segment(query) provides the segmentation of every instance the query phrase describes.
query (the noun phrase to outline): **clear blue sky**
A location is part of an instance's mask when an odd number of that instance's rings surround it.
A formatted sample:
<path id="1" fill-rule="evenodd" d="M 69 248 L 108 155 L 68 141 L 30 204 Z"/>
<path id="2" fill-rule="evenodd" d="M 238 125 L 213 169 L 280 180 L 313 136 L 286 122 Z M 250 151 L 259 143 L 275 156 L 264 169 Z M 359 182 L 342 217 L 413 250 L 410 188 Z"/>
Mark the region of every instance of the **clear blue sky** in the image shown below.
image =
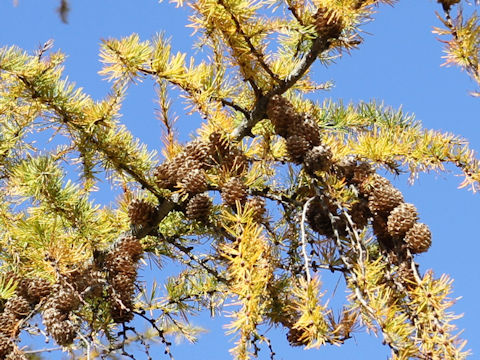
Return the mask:
<path id="1" fill-rule="evenodd" d="M 466 138 L 474 149 L 480 150 L 479 115 L 480 99 L 469 96 L 467 91 L 475 89 L 475 84 L 459 69 L 441 67 L 442 46 L 431 32 L 433 26 L 440 25 L 434 14 L 441 9 L 434 0 L 404 0 L 392 7 L 381 6 L 374 22 L 365 26 L 365 41 L 361 48 L 338 60 L 336 64 L 327 69 L 317 64 L 313 76 L 318 80 L 334 80 L 335 88 L 328 93 L 319 93 L 318 96 L 351 101 L 378 99 L 394 107 L 402 105 L 404 110 L 415 114 L 425 127 L 454 133 Z M 31 52 L 48 39 L 55 39 L 55 49 L 60 49 L 68 55 L 65 73 L 95 99 L 102 98 L 108 90 L 108 86 L 97 73 L 101 67 L 98 54 L 100 39 L 127 36 L 134 32 L 145 40 L 162 31 L 172 38 L 173 49 L 195 55 L 191 47 L 190 29 L 185 28 L 187 12 L 168 3 L 159 3 L 153 0 L 105 0 L 101 1 L 73 0 L 68 25 L 62 24 L 54 11 L 58 1 L 19 0 L 15 8 L 12 1 L 0 1 L 0 47 L 15 44 Z M 416 204 L 422 220 L 431 227 L 433 234 L 433 245 L 429 252 L 417 258 L 422 270 L 433 268 L 437 274 L 446 273 L 454 278 L 454 296 L 462 296 L 453 309 L 458 313 L 464 313 L 464 317 L 456 322 L 458 326 L 465 329 L 463 336 L 474 353 L 471 359 L 480 359 L 480 309 L 478 305 L 480 269 L 477 265 L 480 251 L 479 219 L 480 195 L 457 189 L 461 179 L 450 174 L 429 174 L 421 176 L 414 187 L 410 187 L 405 176 L 397 179 L 395 183 L 404 193 L 407 201 Z M 273 330 L 273 345 L 280 360 L 293 358 L 350 360 L 385 359 L 389 351 L 375 336 L 357 336 L 341 348 L 328 347 L 309 351 L 288 348 L 282 331 Z M 161 127 L 154 114 L 155 109 L 153 85 L 149 80 L 130 88 L 123 110 L 123 121 L 133 133 L 154 149 L 160 149 Z M 172 351 L 176 359 L 228 359 L 231 338 L 225 337 L 221 321 L 212 321 L 205 315 L 196 320 L 212 330 L 194 346 L 186 344 L 174 345 Z M 184 116 L 183 105 L 179 102 L 175 110 L 181 118 L 178 124 L 181 140 L 186 141 L 199 123 L 198 118 Z M 107 183 L 98 197 L 100 201 L 108 202 L 112 197 Z M 158 359 L 164 358 L 160 347 L 154 347 L 151 354 Z M 264 352 L 260 359 L 269 359 L 269 352 Z M 335 282 L 337 278 L 326 278 L 327 283 Z M 157 274 L 157 281 L 161 281 L 161 274 Z M 59 358 L 48 354 L 46 358 Z"/>

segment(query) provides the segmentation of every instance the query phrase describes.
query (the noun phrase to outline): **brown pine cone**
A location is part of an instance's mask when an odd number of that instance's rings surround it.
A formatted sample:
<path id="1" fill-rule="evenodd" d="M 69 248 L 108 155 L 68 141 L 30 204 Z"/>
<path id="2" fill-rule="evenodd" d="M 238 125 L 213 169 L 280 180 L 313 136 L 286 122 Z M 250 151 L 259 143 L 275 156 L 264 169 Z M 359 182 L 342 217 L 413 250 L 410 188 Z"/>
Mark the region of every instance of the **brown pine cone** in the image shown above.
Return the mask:
<path id="1" fill-rule="evenodd" d="M 344 178 L 347 183 L 351 183 L 351 181 L 354 175 L 354 172 L 357 167 L 357 160 L 352 156 L 346 156 L 339 161 L 333 164 L 333 168 L 332 168 L 338 178 L 340 179 Z"/>
<path id="2" fill-rule="evenodd" d="M 165 162 L 155 168 L 154 173 L 154 180 L 159 188 L 170 188 L 176 184 L 176 169 L 171 162 Z"/>
<path id="3" fill-rule="evenodd" d="M 309 203 L 306 212 L 306 218 L 307 222 L 312 229 L 320 234 L 328 236 L 332 236 L 333 234 L 332 224 L 329 215 L 328 211 L 324 205 L 323 207 L 320 198 L 316 198 Z"/>
<path id="4" fill-rule="evenodd" d="M 8 284 L 11 280 L 11 285 L 16 285 L 15 292 L 18 296 L 22 296 L 23 297 L 28 298 L 28 287 L 32 279 L 27 279 L 18 274 L 15 273 L 11 271 L 9 271 L 4 275 L 5 277 L 5 283 Z"/>
<path id="5" fill-rule="evenodd" d="M 362 184 L 368 177 L 375 173 L 374 170 L 370 164 L 366 162 L 360 162 L 356 164 L 356 165 L 353 172 L 353 175 L 350 180 L 352 184 L 358 185 Z"/>
<path id="6" fill-rule="evenodd" d="M 366 199 L 360 198 L 357 202 L 352 205 L 352 207 L 349 212 L 353 222 L 358 229 L 362 229 L 363 228 L 368 224 L 368 220 L 371 216 L 371 214 L 368 206 L 368 202 Z"/>
<path id="7" fill-rule="evenodd" d="M 293 124 L 290 125 L 289 131 L 289 135 L 297 135 L 305 138 L 309 143 L 311 147 L 317 146 L 321 145 L 321 141 L 320 132 L 321 130 L 318 124 L 313 120 L 309 118 L 304 116 L 302 117 L 298 116 Z"/>
<path id="8" fill-rule="evenodd" d="M 394 243 L 392 238 L 388 231 L 387 219 L 381 215 L 374 215 L 372 225 L 374 234 L 376 237 L 378 242 L 387 250 L 392 250 L 394 247 Z"/>
<path id="9" fill-rule="evenodd" d="M 18 348 L 14 348 L 5 358 L 5 360 L 29 360 L 25 354 L 19 349 Z"/>
<path id="10" fill-rule="evenodd" d="M 208 186 L 204 170 L 197 169 L 193 169 L 180 181 L 180 185 L 181 189 L 188 193 L 193 194 L 201 193 L 207 190 Z"/>
<path id="11" fill-rule="evenodd" d="M 13 351 L 14 347 L 13 341 L 11 340 L 10 335 L 4 333 L 0 333 L 0 358 L 3 358 L 12 351 Z"/>
<path id="12" fill-rule="evenodd" d="M 255 196 L 248 200 L 247 203 L 250 209 L 252 209 L 252 216 L 255 221 L 260 222 L 263 220 L 264 215 L 266 211 L 265 204 L 265 200 L 259 196 Z"/>
<path id="13" fill-rule="evenodd" d="M 12 332 L 15 330 L 18 320 L 14 313 L 4 311 L 3 313 L 0 313 L 0 334 L 2 333 L 10 335 L 12 335 Z"/>
<path id="14" fill-rule="evenodd" d="M 129 204 L 128 209 L 128 213 L 130 220 L 133 225 L 137 225 L 144 226 L 148 225 L 153 218 L 156 211 L 155 206 L 144 200 L 140 199 L 135 199 Z"/>
<path id="15" fill-rule="evenodd" d="M 66 346 L 72 344 L 75 338 L 76 334 L 76 329 L 74 325 L 68 320 L 64 321 L 53 323 L 48 329 L 49 333 L 59 346 Z"/>
<path id="16" fill-rule="evenodd" d="M 306 154 L 311 148 L 310 144 L 303 136 L 293 135 L 287 138 L 286 143 L 287 151 L 290 159 L 294 162 L 298 164 L 302 163 Z"/>
<path id="17" fill-rule="evenodd" d="M 325 39 L 336 38 L 340 36 L 343 26 L 342 19 L 334 14 L 332 11 L 325 7 L 319 7 L 318 12 L 314 15 L 315 19 L 315 28 L 319 36 Z"/>
<path id="18" fill-rule="evenodd" d="M 132 313 L 133 305 L 131 299 L 127 299 L 121 300 L 122 305 L 117 301 L 111 298 L 110 305 L 110 314 L 114 323 L 121 323 L 128 322 L 132 320 L 134 316 L 133 311 Z"/>
<path id="19" fill-rule="evenodd" d="M 45 308 L 42 313 L 43 322 L 46 327 L 48 332 L 49 328 L 53 326 L 53 324 L 61 322 L 68 320 L 68 318 L 69 314 L 60 310 L 54 306 L 53 302 L 49 301 L 45 304 Z"/>
<path id="20" fill-rule="evenodd" d="M 186 215 L 188 219 L 195 220 L 200 220 L 208 218 L 209 213 L 212 206 L 212 201 L 208 195 L 204 194 L 199 194 L 191 198 L 188 203 L 186 209 Z"/>
<path id="21" fill-rule="evenodd" d="M 200 170 L 202 167 L 201 163 L 196 160 L 187 158 L 179 165 L 177 171 L 176 176 L 177 182 L 182 182 L 188 175 L 188 174 L 194 170 Z"/>
<path id="22" fill-rule="evenodd" d="M 35 303 L 40 302 L 40 300 L 49 295 L 51 291 L 52 287 L 51 283 L 48 280 L 40 278 L 35 278 L 30 280 L 28 284 L 27 294 L 27 298 L 30 302 Z"/>
<path id="23" fill-rule="evenodd" d="M 237 200 L 241 203 L 245 202 L 247 195 L 247 190 L 245 185 L 238 177 L 233 177 L 225 183 L 221 189 L 221 194 L 222 198 L 227 205 L 231 206 L 235 206 Z"/>
<path id="24" fill-rule="evenodd" d="M 185 146 L 184 151 L 188 159 L 191 159 L 199 163 L 202 168 L 208 165 L 209 161 L 210 151 L 210 144 L 207 143 L 200 139 L 197 139 L 190 142 Z"/>
<path id="25" fill-rule="evenodd" d="M 236 148 L 232 148 L 230 152 L 221 160 L 221 164 L 226 168 L 231 171 L 237 175 L 241 175 L 248 170 L 248 160 L 246 156 L 242 152 L 242 151 Z"/>
<path id="26" fill-rule="evenodd" d="M 403 203 L 403 195 L 399 190 L 389 184 L 388 186 L 380 186 L 373 188 L 372 186 L 368 199 L 369 203 L 369 207 L 373 215 L 374 214 L 378 213 L 381 214 L 386 214 L 393 210 L 396 207 Z"/>
<path id="27" fill-rule="evenodd" d="M 387 221 L 388 231 L 391 236 L 396 237 L 405 235 L 405 233 L 413 227 L 417 220 L 418 216 L 416 208 L 413 204 L 407 203 L 402 203 L 396 207 L 390 214 Z"/>
<path id="28" fill-rule="evenodd" d="M 128 274 L 123 273 L 119 273 L 115 275 L 111 281 L 111 284 L 114 290 L 116 295 L 121 299 L 128 299 L 132 297 L 134 293 L 135 287 L 134 283 L 136 279 Z"/>
<path id="29" fill-rule="evenodd" d="M 307 345 L 308 341 L 304 338 L 301 337 L 305 334 L 302 330 L 294 328 L 290 328 L 287 334 L 287 339 L 290 345 L 293 346 L 303 346 Z"/>
<path id="30" fill-rule="evenodd" d="M 25 317 L 29 314 L 31 310 L 30 303 L 24 297 L 18 296 L 14 296 L 9 299 L 8 300 L 6 304 L 5 303 L 4 313 L 9 313 L 13 314 L 16 318 L 21 319 Z"/>
<path id="31" fill-rule="evenodd" d="M 331 150 L 328 146 L 324 145 L 316 146 L 307 152 L 305 156 L 304 161 L 306 169 L 313 173 L 313 172 L 318 171 L 325 171 L 329 169 L 332 164 L 332 157 L 333 155 Z"/>
<path id="32" fill-rule="evenodd" d="M 209 137 L 210 142 L 209 145 L 209 151 L 211 156 L 216 160 L 224 158 L 230 151 L 231 149 L 228 139 L 225 135 L 218 132 L 213 132 Z"/>
<path id="33" fill-rule="evenodd" d="M 378 189 L 384 187 L 393 187 L 393 186 L 389 180 L 382 176 L 375 173 L 369 175 L 358 185 L 358 189 L 361 193 L 365 195 L 369 195 L 376 191 L 376 189 Z"/>
<path id="34" fill-rule="evenodd" d="M 80 271 L 69 274 L 69 281 L 75 288 L 76 292 L 82 293 L 83 298 L 90 297 L 94 298 L 99 296 L 102 294 L 105 282 L 105 278 L 102 272 L 95 270 L 95 268 L 90 266 Z M 123 255 L 128 256 L 128 253 Z"/>
<path id="35" fill-rule="evenodd" d="M 407 232 L 404 239 L 408 247 L 414 254 L 426 252 L 430 248 L 432 240 L 431 239 L 431 232 L 429 228 L 426 224 L 420 223 L 415 223 Z"/>
<path id="36" fill-rule="evenodd" d="M 438 3 L 440 3 L 445 11 L 449 11 L 449 10 L 451 6 L 460 2 L 460 0 L 437 0 Z"/>
<path id="37" fill-rule="evenodd" d="M 123 238 L 116 244 L 115 248 L 115 252 L 126 253 L 131 256 L 134 262 L 137 262 L 141 257 L 144 251 L 141 242 L 133 236 L 128 236 Z"/>
<path id="38" fill-rule="evenodd" d="M 131 256 L 127 253 L 114 252 L 114 253 L 110 255 L 107 259 L 106 266 L 109 272 L 113 274 L 122 273 L 130 276 L 135 280 L 137 272 L 136 264 L 133 260 Z"/>
<path id="39" fill-rule="evenodd" d="M 413 290 L 416 286 L 417 285 L 414 273 L 409 262 L 405 262 L 400 263 L 397 270 L 397 277 L 400 282 L 404 285 L 407 290 Z"/>
<path id="40" fill-rule="evenodd" d="M 77 308 L 80 304 L 80 298 L 78 293 L 68 285 L 54 284 L 52 294 L 54 295 L 49 300 L 54 307 L 63 312 L 68 312 L 73 310 Z"/>
<path id="41" fill-rule="evenodd" d="M 298 117 L 296 111 L 290 101 L 279 95 L 274 95 L 270 100 L 267 106 L 266 112 L 268 117 L 274 126 L 275 132 L 279 135 L 286 138 L 289 134 L 289 130 L 294 122 Z"/>

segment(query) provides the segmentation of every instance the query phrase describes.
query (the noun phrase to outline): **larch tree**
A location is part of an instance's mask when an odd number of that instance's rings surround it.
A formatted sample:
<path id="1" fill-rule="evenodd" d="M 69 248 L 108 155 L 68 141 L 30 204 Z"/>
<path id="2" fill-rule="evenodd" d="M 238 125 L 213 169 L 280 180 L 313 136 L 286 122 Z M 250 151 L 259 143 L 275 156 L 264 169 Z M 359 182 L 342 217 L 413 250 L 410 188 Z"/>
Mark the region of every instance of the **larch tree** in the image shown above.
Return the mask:
<path id="1" fill-rule="evenodd" d="M 166 358 L 173 358 L 169 336 L 178 334 L 192 341 L 199 331 L 188 322 L 189 315 L 204 310 L 218 315 L 227 303 L 230 320 L 227 332 L 237 339 L 231 349 L 233 359 L 253 359 L 262 349 L 275 359 L 266 325 L 283 328 L 290 346 L 313 348 L 346 343 L 358 331 L 376 332 L 391 351 L 391 359 L 465 359 L 469 353 L 454 324 L 450 278 L 421 270 L 414 255 L 428 251 L 432 241 L 428 225 L 420 222 L 417 210 L 388 179 L 377 173 L 381 169 L 415 178 L 419 172 L 443 171 L 446 163 L 454 164 L 464 176 L 463 187 L 479 190 L 480 164 L 466 142 L 456 136 L 422 128 L 412 117 L 374 103 L 351 105 L 315 100 L 315 95 L 330 85 L 316 83 L 310 69 L 315 62 L 330 63 L 335 55 L 361 46 L 360 29 L 382 4 L 395 5 L 390 0 L 176 0 L 177 5 L 191 8 L 190 25 L 195 31 L 195 44 L 208 54 L 202 62 L 175 51 L 161 34 L 149 42 L 134 34 L 126 38 L 105 40 L 101 47 L 102 73 L 111 83 L 111 92 L 97 102 L 62 76 L 65 55 L 54 51 L 50 42 L 32 54 L 15 47 L 1 48 L 0 61 L 0 359 L 28 359 L 17 344 L 23 333 L 44 334 L 77 359 L 138 357 L 127 349 L 133 343 L 144 344 L 147 358 L 150 341 L 162 341 Z M 156 82 L 160 118 L 165 128 L 161 157 L 136 139 L 119 120 L 120 108 L 129 84 L 147 76 Z M 480 28 L 476 14 L 463 15 L 458 0 L 439 0 L 439 16 L 445 25 L 435 31 L 446 38 L 446 63 L 460 66 L 479 83 Z M 199 113 L 204 120 L 194 140 L 182 145 L 175 136 L 170 90 L 179 90 L 193 113 Z M 180 264 L 182 270 L 175 276 L 156 281 L 165 285 L 165 294 L 137 279 L 138 268 L 148 259 L 167 259 Z M 334 290 L 322 287 L 322 271 L 342 274 L 348 293 L 341 306 L 330 305 L 323 294 Z M 93 202 L 92 194 L 103 175 L 123 191 L 114 208 Z M 40 134 L 49 129 L 60 139 L 54 148 Z M 76 164 L 82 181 L 73 181 L 66 164 Z M 69 2 L 61 0 L 60 16 L 66 22 Z M 136 328 L 134 317 L 150 326 L 145 332 Z M 28 141 L 37 134 L 39 142 Z"/>

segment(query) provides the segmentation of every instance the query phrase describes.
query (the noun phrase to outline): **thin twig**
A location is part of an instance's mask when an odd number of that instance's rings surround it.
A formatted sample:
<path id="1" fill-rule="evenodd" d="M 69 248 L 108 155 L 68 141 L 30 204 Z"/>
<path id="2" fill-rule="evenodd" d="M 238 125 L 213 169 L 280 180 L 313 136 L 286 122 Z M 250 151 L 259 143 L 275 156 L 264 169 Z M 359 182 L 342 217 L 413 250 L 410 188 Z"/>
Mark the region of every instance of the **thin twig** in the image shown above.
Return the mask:
<path id="1" fill-rule="evenodd" d="M 90 356 L 91 348 L 90 342 L 79 332 L 78 331 L 78 335 L 82 341 L 86 344 L 87 358 L 85 359 L 90 360 Z"/>
<path id="2" fill-rule="evenodd" d="M 46 352 L 49 352 L 60 351 L 64 349 L 61 347 L 56 347 L 54 348 L 47 348 L 35 350 L 31 350 L 21 351 L 25 354 L 34 354 Z"/>
<path id="3" fill-rule="evenodd" d="M 156 330 L 162 342 L 165 346 L 165 354 L 167 354 L 171 360 L 175 360 L 170 350 L 171 343 L 166 340 L 165 335 L 163 330 L 158 327 L 155 320 L 150 318 L 146 316 L 143 312 L 134 310 L 133 313 L 141 317 L 150 323 L 152 327 Z"/>
<path id="4" fill-rule="evenodd" d="M 311 280 L 311 276 L 309 266 L 309 260 L 306 247 L 305 223 L 306 219 L 306 213 L 308 209 L 308 207 L 311 202 L 316 197 L 312 197 L 306 201 L 303 207 L 301 222 L 300 224 L 301 228 L 302 253 L 304 258 L 304 265 L 308 284 Z"/>

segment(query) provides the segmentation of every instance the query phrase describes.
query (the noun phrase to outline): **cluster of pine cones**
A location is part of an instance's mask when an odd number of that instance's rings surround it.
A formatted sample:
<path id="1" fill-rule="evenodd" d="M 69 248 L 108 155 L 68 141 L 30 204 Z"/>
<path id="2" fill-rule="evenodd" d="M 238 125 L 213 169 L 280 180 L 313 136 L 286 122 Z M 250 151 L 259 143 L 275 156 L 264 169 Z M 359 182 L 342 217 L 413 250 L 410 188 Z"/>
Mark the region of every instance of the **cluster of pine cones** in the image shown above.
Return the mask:
<path id="1" fill-rule="evenodd" d="M 286 144 L 288 155 L 291 161 L 297 164 L 304 164 L 306 170 L 312 173 L 316 171 L 325 171 L 331 167 L 332 152 L 328 146 L 322 144 L 320 134 L 320 128 L 316 122 L 301 114 L 297 113 L 290 102 L 286 99 L 278 95 L 274 95 L 270 100 L 267 106 L 267 115 L 274 127 L 276 133 L 286 139 Z"/>
<path id="2" fill-rule="evenodd" d="M 29 315 L 36 305 L 41 304 L 43 322 L 48 333 L 60 346 L 66 346 L 72 343 L 76 337 L 77 331 L 77 326 L 72 316 L 74 311 L 78 310 L 84 301 L 97 298 L 106 297 L 109 304 L 109 316 L 113 322 L 119 323 L 130 321 L 133 316 L 133 306 L 134 284 L 137 273 L 137 263 L 143 252 L 142 244 L 135 237 L 123 237 L 106 255 L 104 267 L 101 272 L 96 265 L 89 265 L 81 270 L 76 270 L 61 276 L 54 285 L 42 278 L 27 279 L 11 273 L 7 277 L 17 284 L 15 295 L 4 304 L 3 311 L 0 315 L 0 358 L 13 359 L 25 359 L 14 344 L 21 327 L 20 321 Z"/>
<path id="3" fill-rule="evenodd" d="M 321 143 L 319 126 L 312 120 L 296 111 L 291 103 L 282 96 L 274 95 L 267 106 L 267 115 L 273 124 L 276 133 L 286 139 L 287 152 L 291 160 L 298 164 L 303 164 L 306 171 L 313 175 L 315 171 L 329 171 L 334 173 L 340 178 L 344 178 L 347 184 L 355 187 L 358 191 L 358 201 L 353 204 L 349 212 L 353 221 L 358 228 L 362 228 L 368 224 L 371 218 L 374 232 L 380 244 L 388 251 L 398 251 L 405 246 L 414 254 L 427 251 L 431 244 L 431 234 L 427 225 L 417 222 L 418 218 L 417 210 L 413 204 L 405 203 L 401 192 L 397 189 L 385 178 L 375 173 L 368 163 L 362 162 L 352 158 L 347 158 L 339 162 L 332 162 L 332 153 L 329 147 Z M 328 236 L 333 236 L 333 229 L 330 215 L 339 215 L 339 209 L 325 197 L 315 197 L 309 205 L 306 216 L 311 228 L 321 234 Z M 336 229 L 341 236 L 346 235 L 346 223 L 344 218 L 337 216 Z"/>
<path id="4" fill-rule="evenodd" d="M 357 185 L 361 196 L 368 201 L 368 207 L 373 217 L 373 230 L 380 244 L 387 250 L 398 250 L 404 245 L 414 254 L 421 253 L 427 251 L 431 244 L 431 233 L 427 225 L 422 223 L 417 222 L 418 218 L 418 213 L 416 208 L 413 204 L 404 202 L 402 193 L 396 188 L 385 178 L 373 172 Z"/>
<path id="5" fill-rule="evenodd" d="M 236 147 L 232 146 L 226 137 L 218 132 L 215 132 L 210 135 L 209 141 L 204 141 L 200 139 L 195 140 L 187 144 L 182 152 L 169 161 L 166 161 L 155 169 L 154 176 L 156 184 L 161 188 L 173 189 L 175 187 L 191 195 L 202 193 L 207 190 L 206 170 L 214 167 L 221 166 L 233 174 L 236 175 L 242 174 L 248 167 L 248 162 L 246 156 Z"/>
<path id="6" fill-rule="evenodd" d="M 106 261 L 107 279 L 110 286 L 108 289 L 108 299 L 110 306 L 110 315 L 115 323 L 121 323 L 130 321 L 133 317 L 133 297 L 135 289 L 135 282 L 137 275 L 137 263 L 143 253 L 143 249 L 141 243 L 136 239 L 132 237 L 126 237 L 117 243 L 107 256 Z"/>
<path id="7" fill-rule="evenodd" d="M 5 359 L 16 359 L 21 360 L 26 358 L 15 345 L 15 340 L 20 330 L 20 325 L 22 320 L 29 316 L 34 307 L 46 296 L 50 293 L 51 287 L 48 281 L 41 279 L 33 279 L 28 281 L 19 277 L 12 273 L 6 275 L 6 278 L 10 281 L 17 283 L 16 294 L 9 299 L 3 306 L 3 311 L 0 315 L 0 358 Z"/>
<path id="8" fill-rule="evenodd" d="M 246 155 L 229 141 L 226 136 L 218 132 L 213 132 L 209 137 L 208 141 L 198 139 L 186 144 L 182 152 L 170 160 L 165 162 L 156 168 L 154 172 L 154 180 L 159 188 L 172 190 L 177 189 L 188 195 L 185 212 L 188 219 L 202 221 L 207 221 L 212 207 L 212 200 L 207 193 L 209 186 L 207 179 L 208 171 L 215 173 L 219 170 L 223 173 L 228 175 L 225 180 L 220 186 L 221 197 L 225 205 L 235 208 L 237 202 L 243 204 L 248 203 L 257 219 L 261 219 L 265 212 L 265 205 L 264 200 L 258 197 L 248 198 L 248 190 L 243 180 L 243 176 L 248 169 L 249 165 Z M 154 211 L 146 202 L 141 200 L 130 203 L 129 214 L 132 224 L 146 224 Z"/>
<path id="9" fill-rule="evenodd" d="M 408 248 L 413 255 L 427 251 L 431 244 L 431 233 L 427 225 L 418 222 L 418 212 L 414 205 L 404 202 L 402 193 L 391 184 L 389 180 L 375 173 L 368 164 L 350 159 L 333 165 L 333 171 L 345 178 L 347 184 L 355 186 L 358 191 L 358 201 L 352 205 L 349 214 L 357 228 L 363 228 L 371 221 L 374 233 L 380 245 L 387 251 L 400 252 Z M 338 215 L 338 209 L 325 198 L 316 197 L 309 205 L 306 214 L 307 220 L 312 229 L 323 235 L 330 236 L 334 235 L 330 215 Z M 339 235 L 346 235 L 346 220 L 340 216 L 335 225 Z"/>

